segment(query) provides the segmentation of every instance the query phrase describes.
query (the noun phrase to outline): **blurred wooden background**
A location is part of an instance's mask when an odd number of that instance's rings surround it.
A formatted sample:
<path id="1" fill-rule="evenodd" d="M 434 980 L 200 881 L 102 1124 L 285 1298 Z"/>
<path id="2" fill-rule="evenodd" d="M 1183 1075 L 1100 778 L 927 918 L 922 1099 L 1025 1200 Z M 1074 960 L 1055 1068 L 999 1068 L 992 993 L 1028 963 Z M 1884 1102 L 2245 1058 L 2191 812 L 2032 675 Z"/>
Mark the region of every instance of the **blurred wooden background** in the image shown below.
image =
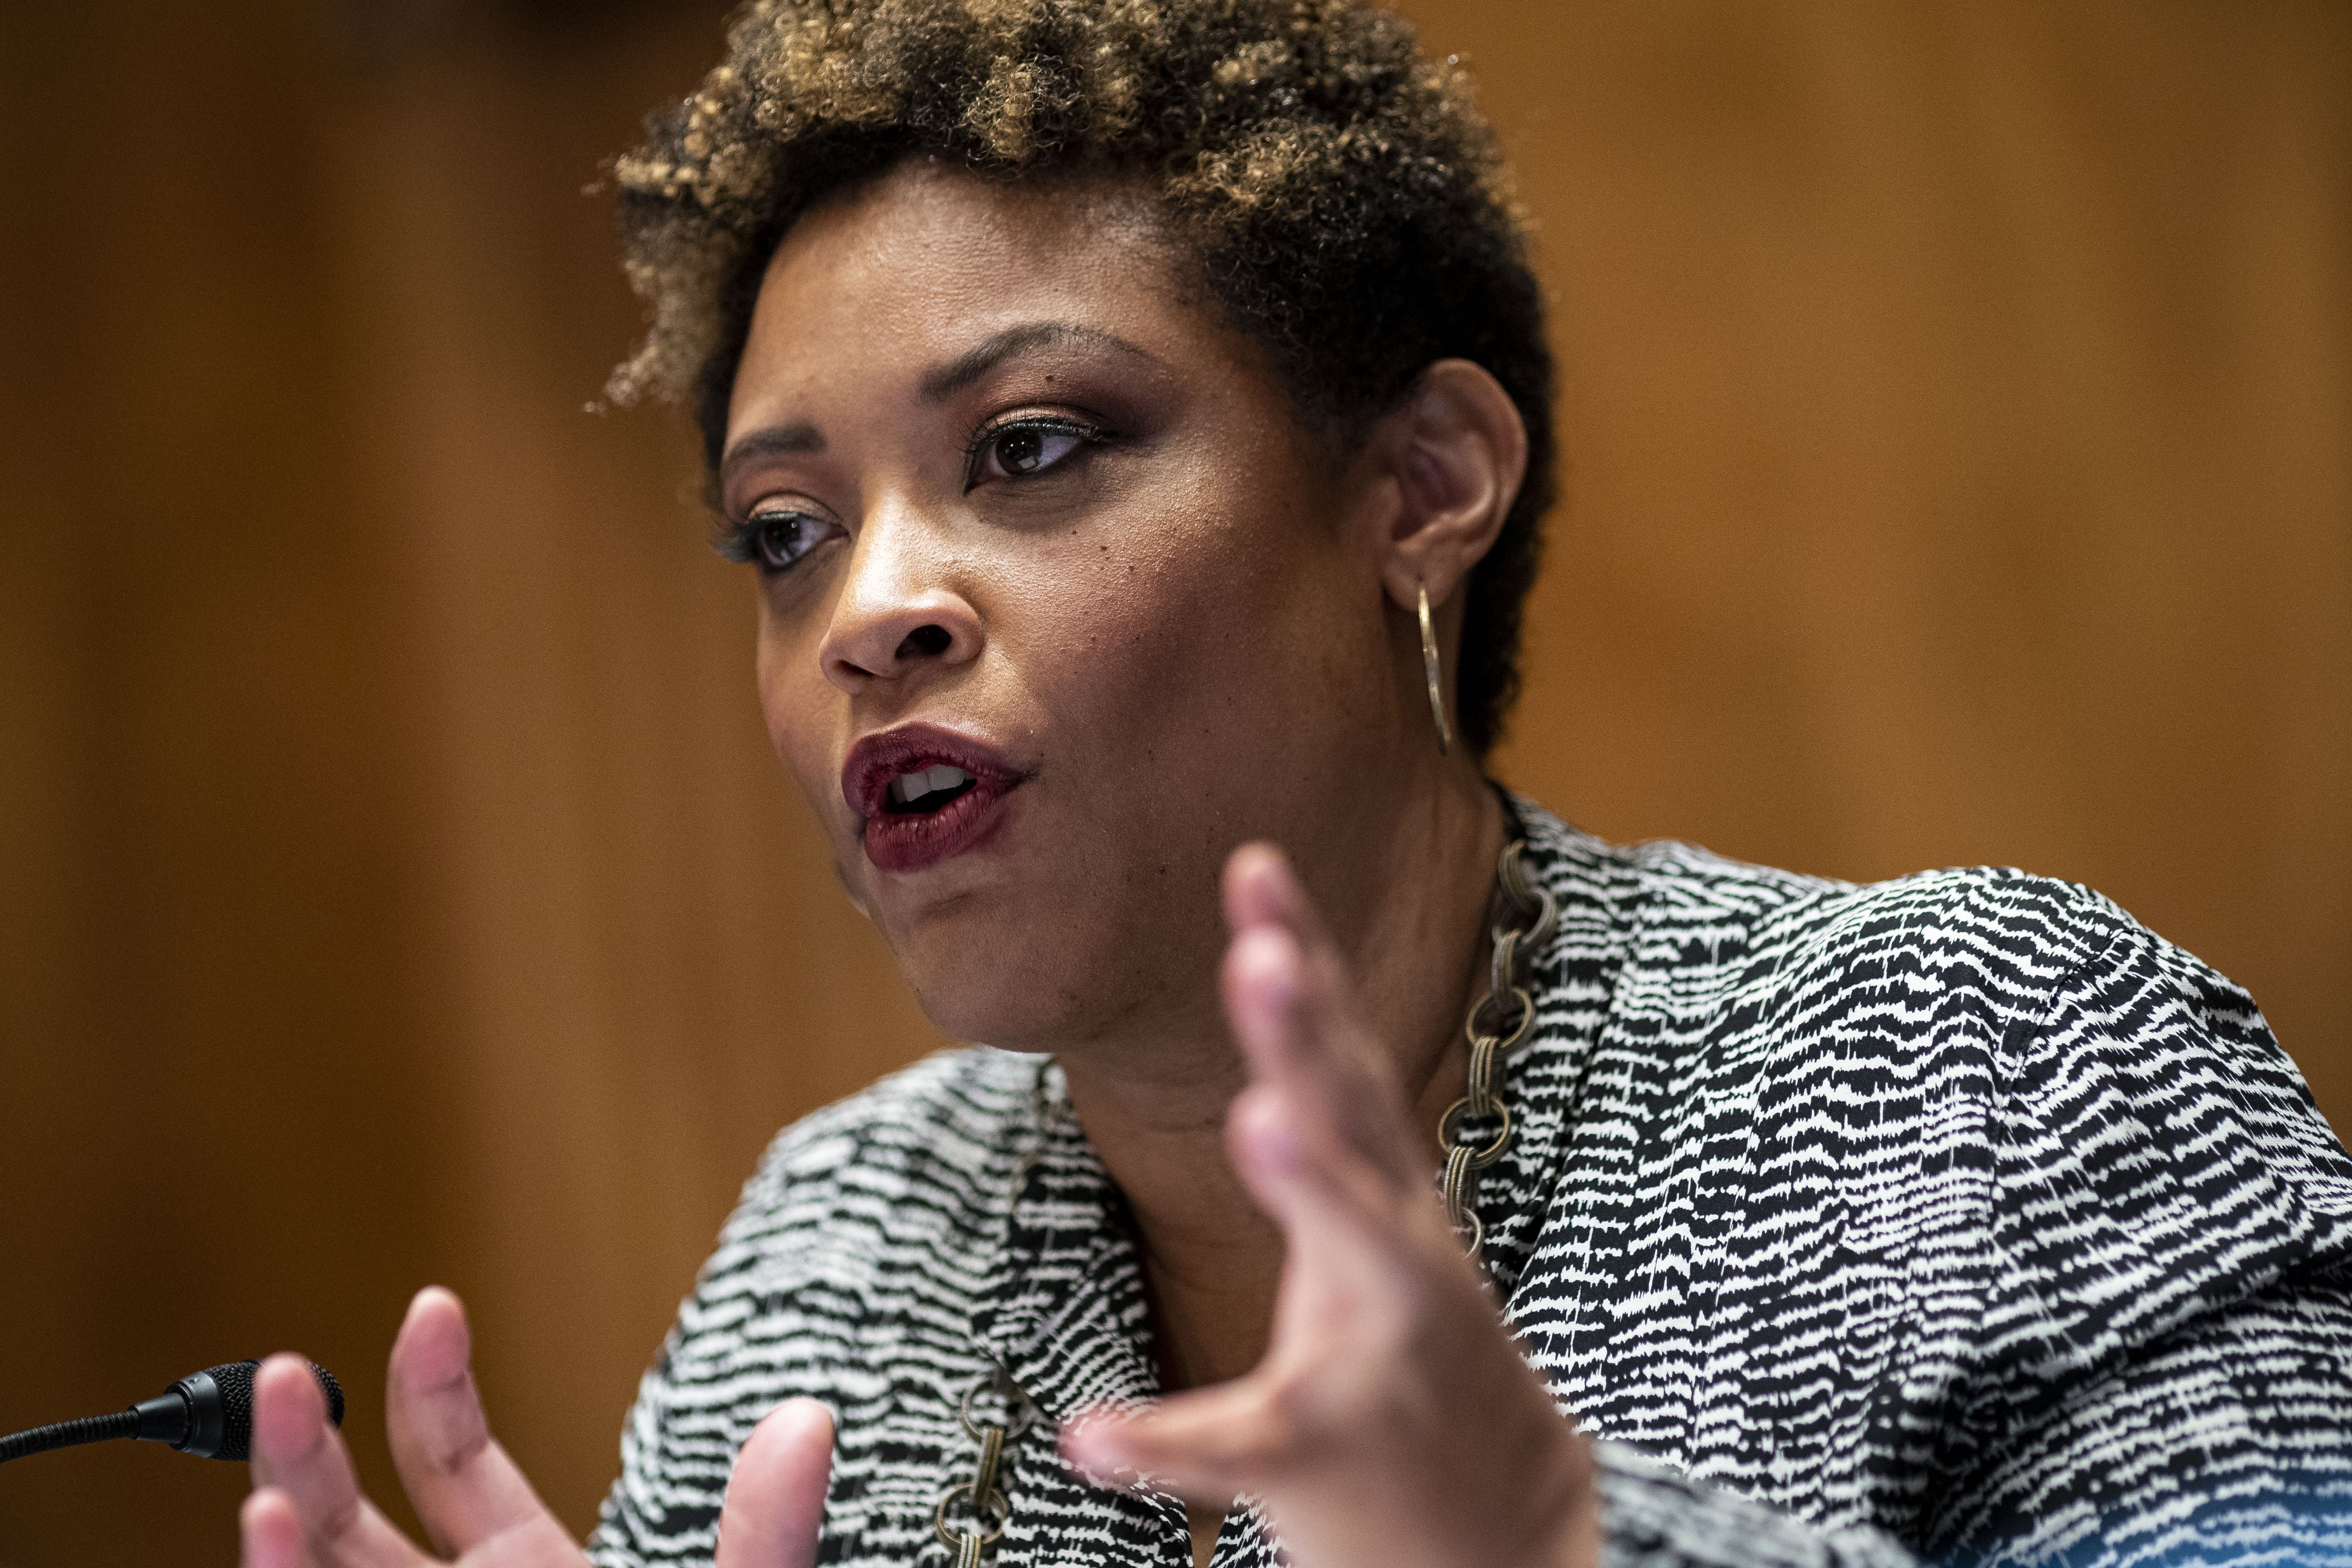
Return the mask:
<path id="1" fill-rule="evenodd" d="M 368 1482 L 388 1501 L 380 1367 L 408 1292 L 437 1279 L 473 1302 L 494 1420 L 555 1507 L 583 1530 L 613 1470 L 618 1416 L 736 1187 L 773 1128 L 936 1043 L 830 876 L 765 747 L 751 697 L 749 584 L 703 550 L 687 441 L 670 416 L 583 413 L 636 326 L 592 181 L 645 110 L 690 86 L 717 50 L 719 13 L 699 5 L 93 0 L 68 8 L 17 1 L 0 16 L 0 1430 L 122 1405 L 209 1362 L 294 1344 L 342 1373 Z M 1742 857 L 1859 879 L 1988 859 L 2089 881 L 2252 987 L 2340 1127 L 2352 1107 L 2352 10 L 2328 0 L 1941 0 L 1941 4 L 1422 0 L 1427 41 L 1473 58 L 1539 215 L 1568 380 L 1569 494 L 1536 608 L 1529 690 L 1500 772 L 1603 835 L 1687 837 Z M 0 1470 L 0 1561 L 19 1568 L 230 1562 L 242 1470 L 125 1447 Z"/>

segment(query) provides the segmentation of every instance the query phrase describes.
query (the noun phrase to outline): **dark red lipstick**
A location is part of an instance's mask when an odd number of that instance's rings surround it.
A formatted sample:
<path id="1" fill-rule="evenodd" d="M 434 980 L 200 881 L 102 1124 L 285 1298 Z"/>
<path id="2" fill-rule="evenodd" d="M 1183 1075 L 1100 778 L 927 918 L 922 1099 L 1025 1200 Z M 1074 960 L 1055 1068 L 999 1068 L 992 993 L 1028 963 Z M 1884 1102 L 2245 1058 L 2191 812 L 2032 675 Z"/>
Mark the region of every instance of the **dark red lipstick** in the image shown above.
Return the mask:
<path id="1" fill-rule="evenodd" d="M 852 748 L 841 776 L 844 799 L 861 820 L 862 842 L 868 859 L 880 870 L 905 872 L 922 868 L 978 847 L 1003 820 L 1004 798 L 1024 780 L 994 749 L 949 729 L 915 723 L 866 738 Z"/>

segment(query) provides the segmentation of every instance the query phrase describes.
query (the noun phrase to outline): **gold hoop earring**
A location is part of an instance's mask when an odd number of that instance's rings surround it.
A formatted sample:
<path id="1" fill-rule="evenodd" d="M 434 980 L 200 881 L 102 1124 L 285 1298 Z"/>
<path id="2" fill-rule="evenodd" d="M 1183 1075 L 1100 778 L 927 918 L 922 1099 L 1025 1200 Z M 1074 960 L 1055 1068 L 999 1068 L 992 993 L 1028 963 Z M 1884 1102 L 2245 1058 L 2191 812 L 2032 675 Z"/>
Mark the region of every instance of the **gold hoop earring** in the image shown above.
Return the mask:
<path id="1" fill-rule="evenodd" d="M 1440 654 L 1433 629 L 1429 599 L 1425 583 L 1418 585 L 1418 618 L 1428 696 L 1437 731 L 1442 755 L 1450 751 L 1450 731 L 1442 688 Z"/>

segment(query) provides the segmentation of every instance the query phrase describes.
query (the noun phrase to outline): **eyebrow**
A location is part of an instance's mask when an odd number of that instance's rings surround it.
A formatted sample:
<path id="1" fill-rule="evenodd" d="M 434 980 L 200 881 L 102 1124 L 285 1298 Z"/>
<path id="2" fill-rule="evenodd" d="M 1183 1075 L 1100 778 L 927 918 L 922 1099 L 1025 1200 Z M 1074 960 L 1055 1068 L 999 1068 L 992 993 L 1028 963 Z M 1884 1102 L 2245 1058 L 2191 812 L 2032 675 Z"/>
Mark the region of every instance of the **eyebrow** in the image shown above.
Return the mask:
<path id="1" fill-rule="evenodd" d="M 1081 346 L 1107 349 L 1158 365 L 1158 357 L 1128 340 L 1100 329 L 1072 322 L 1045 321 L 1020 324 L 999 331 L 955 359 L 925 372 L 918 386 L 923 402 L 936 405 L 972 384 L 1006 359 L 1048 347 Z M 722 490 L 740 468 L 757 459 L 776 456 L 802 456 L 824 452 L 825 438 L 813 423 L 797 422 L 748 432 L 730 446 L 719 464 L 718 484 Z"/>
<path id="2" fill-rule="evenodd" d="M 1108 349 L 1156 364 L 1158 358 L 1136 344 L 1101 329 L 1068 322 L 1046 321 L 1020 324 L 999 331 L 960 356 L 926 373 L 919 383 L 919 395 L 926 403 L 938 403 L 964 389 L 1006 359 L 1047 347 L 1079 346 Z"/>
<path id="3" fill-rule="evenodd" d="M 734 473 L 749 461 L 771 456 L 794 456 L 823 452 L 825 443 L 823 436 L 813 424 L 798 422 L 791 424 L 766 427 L 746 433 L 729 447 L 719 465 L 719 484 L 722 489 Z"/>

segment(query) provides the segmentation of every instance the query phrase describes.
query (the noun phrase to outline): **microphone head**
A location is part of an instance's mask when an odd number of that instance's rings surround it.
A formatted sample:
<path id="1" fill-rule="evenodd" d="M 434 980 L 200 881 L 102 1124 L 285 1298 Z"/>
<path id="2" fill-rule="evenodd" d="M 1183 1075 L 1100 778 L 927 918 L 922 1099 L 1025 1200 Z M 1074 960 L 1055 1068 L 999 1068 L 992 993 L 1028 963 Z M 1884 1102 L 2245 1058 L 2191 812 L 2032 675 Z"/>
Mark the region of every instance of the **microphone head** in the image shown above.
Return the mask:
<path id="1" fill-rule="evenodd" d="M 254 1410 L 253 1384 L 261 1362 L 250 1359 L 217 1365 L 179 1380 L 173 1388 L 187 1401 L 189 1416 L 187 1438 L 174 1445 L 180 1451 L 238 1462 L 249 1458 Z M 330 1422 L 339 1427 L 344 1416 L 345 1400 L 337 1380 L 321 1365 L 307 1363 L 326 1401 Z"/>

